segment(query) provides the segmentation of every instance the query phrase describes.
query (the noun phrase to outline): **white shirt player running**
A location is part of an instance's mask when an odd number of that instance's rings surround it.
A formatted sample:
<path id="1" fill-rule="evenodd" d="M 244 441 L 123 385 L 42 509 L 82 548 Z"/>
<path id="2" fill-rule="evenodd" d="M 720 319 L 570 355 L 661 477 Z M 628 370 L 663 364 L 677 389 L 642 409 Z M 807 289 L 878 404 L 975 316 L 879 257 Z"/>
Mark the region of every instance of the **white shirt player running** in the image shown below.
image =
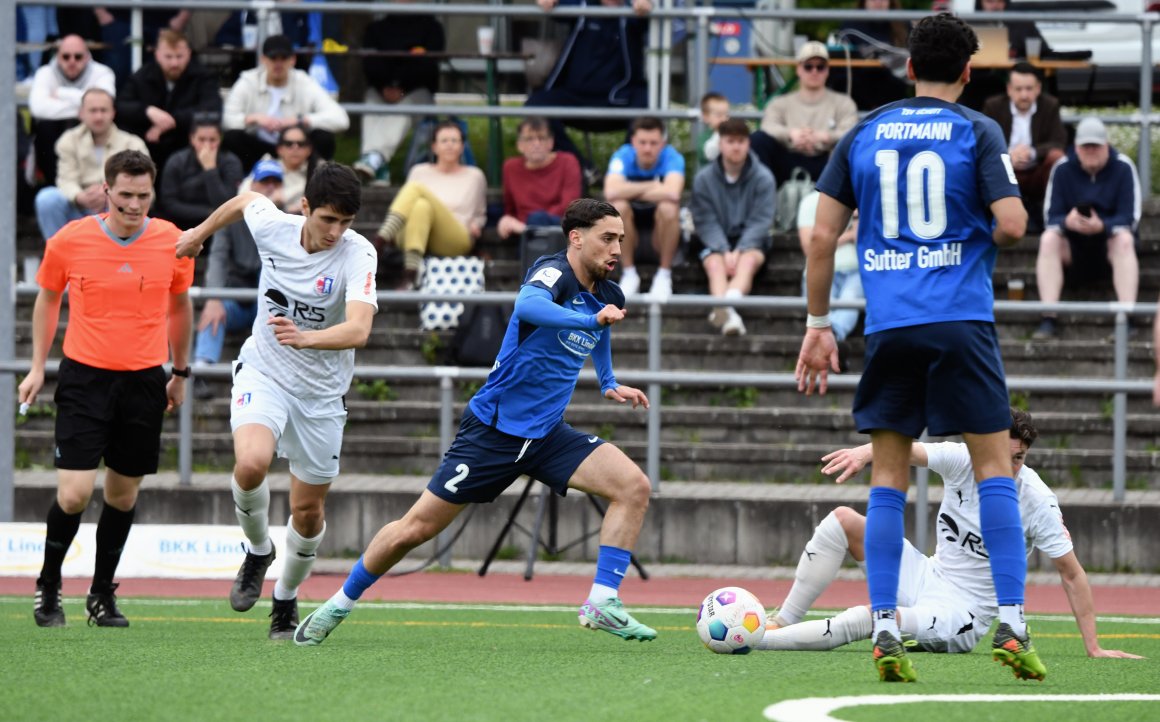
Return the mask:
<path id="1" fill-rule="evenodd" d="M 242 346 L 239 359 L 244 365 L 253 367 L 296 398 L 336 398 L 346 393 L 352 381 L 355 349 L 330 350 L 296 349 L 278 343 L 267 321 L 270 316 L 287 316 L 301 329 L 315 330 L 329 328 L 345 321 L 346 304 L 351 301 L 362 301 L 377 309 L 375 278 L 377 258 L 374 248 L 363 236 L 349 229 L 332 249 L 309 254 L 302 246 L 301 237 L 305 216 L 283 213 L 268 198 L 260 197 L 248 204 L 244 211 L 244 219 L 251 232 L 262 260 L 257 313 L 251 335 Z"/>
<path id="2" fill-rule="evenodd" d="M 989 558 L 982 539 L 977 491 L 969 453 L 964 443 L 943 442 L 923 444 L 928 458 L 928 468 L 940 475 L 944 483 L 944 496 L 939 509 L 936 527 L 938 538 L 935 554 L 931 559 L 931 565 L 936 575 L 969 597 L 973 608 L 989 621 L 998 615 L 995 591 L 990 571 Z M 1067 555 L 1073 548 L 1070 536 L 1064 524 L 1057 497 L 1033 470 L 1024 465 L 1015 479 L 1028 554 L 1036 547 L 1053 559 Z"/>

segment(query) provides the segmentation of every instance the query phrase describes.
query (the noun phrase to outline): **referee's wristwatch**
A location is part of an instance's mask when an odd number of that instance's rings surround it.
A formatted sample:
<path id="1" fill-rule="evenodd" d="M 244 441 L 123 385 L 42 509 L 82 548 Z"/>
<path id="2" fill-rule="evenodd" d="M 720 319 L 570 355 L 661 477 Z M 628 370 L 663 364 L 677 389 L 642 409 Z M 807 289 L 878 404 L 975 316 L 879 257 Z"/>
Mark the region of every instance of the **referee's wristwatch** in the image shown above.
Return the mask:
<path id="1" fill-rule="evenodd" d="M 175 377 L 186 378 L 190 378 L 190 369 L 188 366 L 183 369 L 180 369 L 176 367 L 172 367 L 172 375 Z"/>

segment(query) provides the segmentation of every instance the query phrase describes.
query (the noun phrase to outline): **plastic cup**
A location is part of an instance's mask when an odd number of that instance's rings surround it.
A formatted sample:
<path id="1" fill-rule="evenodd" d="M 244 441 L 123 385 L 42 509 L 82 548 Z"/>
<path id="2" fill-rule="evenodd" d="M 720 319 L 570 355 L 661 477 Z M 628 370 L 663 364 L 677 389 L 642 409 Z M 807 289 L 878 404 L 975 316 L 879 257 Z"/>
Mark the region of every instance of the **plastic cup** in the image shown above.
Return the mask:
<path id="1" fill-rule="evenodd" d="M 1030 61 L 1038 61 L 1040 58 L 1041 48 L 1042 44 L 1040 38 L 1027 38 L 1025 42 L 1025 48 L 1027 59 Z"/>
<path id="2" fill-rule="evenodd" d="M 1009 279 L 1007 286 L 1008 292 L 1008 300 L 1017 301 L 1022 301 L 1024 298 L 1024 291 L 1025 285 L 1023 279 Z"/>
<path id="3" fill-rule="evenodd" d="M 490 55 L 493 53 L 494 39 L 494 28 L 490 26 L 481 26 L 477 28 L 477 37 L 479 53 L 482 55 Z"/>

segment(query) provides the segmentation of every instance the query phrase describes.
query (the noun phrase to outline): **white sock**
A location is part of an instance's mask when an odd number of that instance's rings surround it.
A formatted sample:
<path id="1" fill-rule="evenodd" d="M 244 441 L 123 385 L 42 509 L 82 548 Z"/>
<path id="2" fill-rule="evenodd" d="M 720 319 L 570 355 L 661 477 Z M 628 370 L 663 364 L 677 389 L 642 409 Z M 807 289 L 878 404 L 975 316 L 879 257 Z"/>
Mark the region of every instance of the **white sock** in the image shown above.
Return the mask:
<path id="1" fill-rule="evenodd" d="M 742 298 L 743 294 L 740 289 L 733 288 L 729 288 L 726 292 L 724 298 Z"/>
<path id="2" fill-rule="evenodd" d="M 1024 614 L 1024 605 L 1020 604 L 1014 604 L 1012 605 L 1001 605 L 999 608 L 999 615 L 1000 623 L 1005 623 L 1009 625 L 1018 636 L 1026 637 L 1026 626 Z"/>
<path id="3" fill-rule="evenodd" d="M 833 617 L 821 620 L 813 620 L 766 632 L 761 642 L 756 645 L 757 650 L 803 651 L 822 651 L 869 638 L 872 625 L 869 609 L 860 606 L 848 609 Z"/>
<path id="4" fill-rule="evenodd" d="M 638 277 L 638 273 L 634 265 L 630 267 L 623 267 L 621 274 L 621 279 L 622 283 L 625 279 L 632 277 Z"/>
<path id="5" fill-rule="evenodd" d="M 606 601 L 610 599 L 618 597 L 618 590 L 608 586 L 596 583 L 593 583 L 588 598 L 591 601 L 598 604 Z"/>
<path id="6" fill-rule="evenodd" d="M 847 537 L 835 514 L 831 512 L 819 524 L 800 557 L 795 573 L 795 580 L 789 593 L 779 609 L 778 616 L 789 625 L 799 623 L 813 603 L 835 578 L 847 551 Z"/>
<path id="7" fill-rule="evenodd" d="M 292 518 L 288 521 L 285 548 L 285 559 L 282 572 L 275 586 L 274 595 L 275 599 L 284 600 L 296 598 L 298 586 L 308 577 L 316 558 L 316 551 L 325 534 L 326 528 L 325 521 L 322 529 L 317 536 L 310 538 L 303 537 L 294 528 Z"/>
<path id="8" fill-rule="evenodd" d="M 328 600 L 337 607 L 348 610 L 352 610 L 358 601 L 350 598 L 345 594 L 341 586 L 338 591 Z"/>
<path id="9" fill-rule="evenodd" d="M 658 267 L 657 271 L 656 271 L 654 276 L 654 280 L 659 279 L 671 279 L 671 269 L 662 268 Z"/>
<path id="10" fill-rule="evenodd" d="M 237 519 L 249 543 L 249 552 L 259 556 L 268 555 L 272 548 L 269 538 L 268 512 L 270 500 L 270 492 L 266 479 L 255 489 L 246 492 L 239 486 L 236 479 L 231 479 L 231 486 Z"/>
<path id="11" fill-rule="evenodd" d="M 884 630 L 896 639 L 901 639 L 901 634 L 898 627 L 897 620 L 897 609 L 884 609 L 872 613 L 873 621 L 873 628 L 872 637 L 875 638 Z"/>

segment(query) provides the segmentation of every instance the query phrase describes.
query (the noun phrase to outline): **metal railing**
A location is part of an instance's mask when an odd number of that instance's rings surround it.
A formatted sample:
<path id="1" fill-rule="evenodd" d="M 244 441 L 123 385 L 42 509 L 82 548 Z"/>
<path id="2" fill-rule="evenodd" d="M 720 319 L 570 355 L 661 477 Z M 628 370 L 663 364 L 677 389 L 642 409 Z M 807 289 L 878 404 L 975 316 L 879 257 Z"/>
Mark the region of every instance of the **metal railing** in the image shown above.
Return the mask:
<path id="1" fill-rule="evenodd" d="M 1128 316 L 1156 314 L 1156 304 L 1122 304 L 1115 302 L 1081 302 L 1053 303 L 996 300 L 996 317 L 1035 315 L 1050 311 L 1074 316 L 1115 317 L 1112 378 L 1028 376 L 1007 378 L 1008 388 L 1018 391 L 1066 391 L 1083 394 L 1113 394 L 1113 494 L 1116 501 L 1123 501 L 1126 483 L 1127 394 L 1147 395 L 1152 392 L 1152 379 L 1128 379 Z M 663 342 L 662 324 L 665 308 L 708 308 L 720 305 L 720 297 L 682 294 L 661 302 L 639 297 L 648 307 L 647 339 L 648 363 L 645 369 L 618 369 L 617 378 L 625 382 L 647 384 L 650 398 L 660 399 L 662 386 L 730 386 L 786 389 L 798 386 L 792 373 L 771 373 L 667 371 L 662 368 Z M 488 369 L 445 366 L 420 366 L 360 365 L 355 368 L 356 377 L 368 379 L 417 379 L 438 380 L 441 389 L 440 420 L 441 449 L 446 449 L 451 443 L 454 416 L 453 381 L 487 379 Z M 660 477 L 660 439 L 663 405 L 653 403 L 648 411 L 646 472 L 655 487 Z M 744 309 L 805 313 L 805 298 L 749 296 L 730 300 L 730 305 Z M 179 426 L 179 473 L 183 484 L 192 481 L 192 403 L 181 406 Z M 415 292 L 380 292 L 377 299 L 382 306 L 412 306 L 422 302 L 450 300 L 446 295 Z M 256 296 L 253 290 L 194 288 L 189 290 L 193 300 L 212 299 L 254 300 Z M 450 298 L 466 304 L 512 305 L 518 295 L 513 292 L 487 292 Z M 209 378 L 229 378 L 231 364 L 221 363 L 193 368 L 194 375 Z M 860 376 L 832 375 L 828 385 L 835 389 L 854 389 Z M 28 371 L 27 360 L 0 362 L 0 374 Z M 17 296 L 28 298 L 38 293 L 36 284 L 20 283 L 16 287 Z M 833 308 L 864 308 L 864 301 L 831 301 Z M 580 377 L 587 384 L 596 380 L 595 372 L 587 368 Z"/>
<path id="2" fill-rule="evenodd" d="M 731 6 L 671 7 L 657 7 L 648 14 L 650 43 L 646 51 L 646 78 L 649 88 L 649 111 L 667 118 L 691 120 L 696 138 L 702 128 L 698 110 L 671 111 L 671 23 L 675 20 L 688 21 L 693 57 L 687 79 L 687 98 L 700 98 L 709 88 L 709 45 L 712 23 L 722 19 L 792 21 L 849 21 L 850 10 L 769 10 Z M 1064 22 L 1139 25 L 1141 34 L 1139 112 L 1129 115 L 1098 114 L 1107 123 L 1139 125 L 1141 131 L 1137 152 L 1137 168 L 1145 187 L 1151 188 L 1151 149 L 1150 126 L 1158 120 L 1151 114 L 1153 69 L 1152 34 L 1160 13 L 1135 14 L 1067 12 L 1051 14 L 1051 22 Z M 499 18 L 635 17 L 630 8 L 584 7 L 557 7 L 548 14 L 533 5 L 511 6 L 500 2 L 456 5 L 433 3 L 391 4 L 389 13 L 481 17 L 493 23 Z M 501 109 L 472 106 L 386 106 L 349 102 L 343 107 L 354 113 L 431 114 L 443 113 L 492 117 L 527 115 L 522 108 Z M 150 9 L 184 9 L 189 5 L 175 0 L 47 0 L 40 5 L 131 8 L 131 37 L 142 37 L 142 11 Z M 258 17 L 259 48 L 269 12 L 284 10 L 271 0 L 199 0 L 197 10 L 250 10 Z M 389 12 L 380 2 L 328 2 L 296 7 L 292 11 L 367 15 Z M 536 114 L 559 118 L 636 118 L 638 110 L 536 107 Z M 964 13 L 958 16 L 970 22 L 1019 21 L 1045 21 L 1045 14 L 1036 12 Z M 913 21 L 928 16 L 928 11 L 858 11 L 857 18 L 866 20 Z M 132 66 L 135 70 L 141 63 L 142 43 L 132 42 Z M 0 104 L 10 99 L 10 85 L 0 86 Z M 761 117 L 759 112 L 737 112 L 737 116 L 749 119 Z M 657 0 L 657 5 L 672 5 L 664 0 Z"/>
<path id="3" fill-rule="evenodd" d="M 1125 484 L 1126 394 L 1149 394 L 1152 381 L 1127 380 L 1127 315 L 1155 312 L 1151 304 L 1126 307 L 1116 303 L 1052 304 L 998 301 L 995 313 L 1054 311 L 1079 315 L 1116 315 L 1114 378 L 1078 378 L 1018 377 L 1007 379 L 1010 388 L 1114 395 L 1113 474 L 1115 498 L 1122 501 Z M 665 371 L 661 369 L 661 320 L 665 306 L 715 306 L 720 300 L 707 296 L 675 296 L 667 302 L 648 304 L 648 369 L 619 371 L 619 379 L 648 385 L 649 394 L 657 399 L 662 385 L 744 385 L 771 388 L 796 387 L 791 374 L 753 374 Z M 849 20 L 847 10 L 771 11 L 716 7 L 656 9 L 649 16 L 653 25 L 677 19 L 691 20 L 694 59 L 689 77 L 689 97 L 698 98 L 708 86 L 708 45 L 711 20 L 722 18 L 793 20 Z M 1135 15 L 1066 13 L 1051 16 L 1053 21 L 1135 24 L 1141 28 L 1140 111 L 1132 116 L 1101 116 L 1108 122 L 1137 123 L 1141 128 L 1137 167 L 1143 180 L 1151 177 L 1152 76 L 1152 29 L 1160 15 L 1153 13 Z M 14 321 L 11 314 L 0 315 L 0 522 L 13 517 L 14 373 L 27 371 L 28 363 L 14 359 Z M 448 444 L 452 433 L 452 384 L 456 378 L 475 379 L 486 377 L 486 371 L 440 367 L 369 366 L 355 369 L 364 378 L 437 378 L 441 388 L 441 439 Z M 11 271 L 0 274 L 0 293 L 14 309 L 18 289 L 15 280 L 15 178 L 0 173 L 0 267 Z M 392 4 L 390 13 L 507 17 L 544 17 L 544 13 L 534 6 L 413 4 Z M 63 6 L 101 6 L 133 9 L 132 36 L 141 37 L 141 10 L 188 7 L 188 3 L 165 0 L 42 0 L 40 4 Z M 649 410 L 647 472 L 654 481 L 659 478 L 661 408 L 658 403 Z M 524 108 L 461 106 L 409 107 L 408 111 L 498 116 L 527 114 Z M 805 311 L 805 301 L 799 298 L 749 297 L 730 301 L 735 307 Z M 261 16 L 277 8 L 271 0 L 199 0 L 198 9 L 250 9 Z M 332 2 L 294 8 L 327 13 L 382 13 L 388 9 L 378 3 Z M 537 108 L 536 113 L 564 117 L 635 117 L 640 111 L 607 109 Z M 191 478 L 191 404 L 182 411 L 179 462 L 183 479 Z M 696 109 L 670 110 L 667 90 L 660 93 L 650 92 L 652 112 L 663 117 L 700 120 Z M 0 17 L 0 47 L 15 48 L 15 4 L 5 3 L 7 15 Z M 631 15 L 621 8 L 556 8 L 554 17 Z M 0 147 L 15 148 L 15 113 L 0 113 Z M 1038 13 L 966 14 L 968 20 L 1042 20 Z M 418 294 L 381 293 L 381 304 L 412 304 L 421 300 L 447 300 Z M 859 13 L 864 19 L 917 20 L 927 12 Z M 512 303 L 515 295 L 487 293 L 461 300 L 474 303 Z M 648 79 L 651 88 L 656 88 L 664 66 L 651 48 Z M 0 77 L 15 77 L 15 52 L 0 52 Z M 0 106 L 15 106 L 14 86 L 0 82 Z M 348 103 L 354 112 L 400 112 L 401 108 Z M 193 289 L 193 297 L 231 297 L 234 292 L 223 289 Z M 830 385 L 839 389 L 855 387 L 857 378 L 837 376 Z M 134 45 L 134 68 L 141 63 L 140 43 Z M 211 368 L 211 374 L 227 373 L 225 364 Z M 21 295 L 33 292 L 35 287 L 20 285 Z M 860 304 L 835 303 L 834 307 L 855 307 Z"/>

